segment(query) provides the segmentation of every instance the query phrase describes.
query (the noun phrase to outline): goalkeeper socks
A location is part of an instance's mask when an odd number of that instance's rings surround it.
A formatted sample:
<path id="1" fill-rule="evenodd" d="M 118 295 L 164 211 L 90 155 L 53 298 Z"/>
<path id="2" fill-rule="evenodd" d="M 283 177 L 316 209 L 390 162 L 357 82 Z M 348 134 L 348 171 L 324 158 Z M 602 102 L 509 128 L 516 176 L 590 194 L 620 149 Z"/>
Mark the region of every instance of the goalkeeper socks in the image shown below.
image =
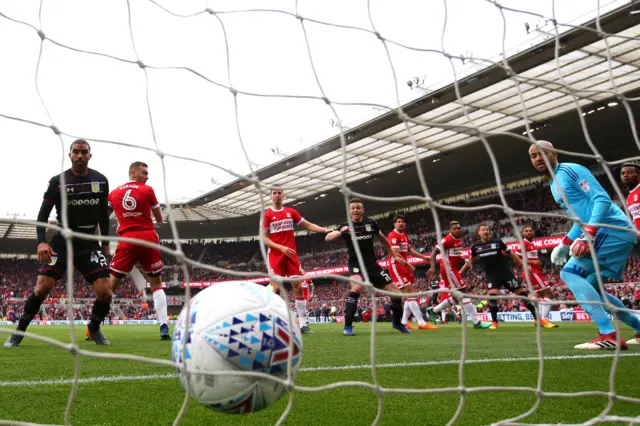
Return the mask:
<path id="1" fill-rule="evenodd" d="M 493 300 L 491 300 L 490 302 L 489 300 L 489 305 L 492 322 L 497 323 L 498 321 L 498 306 L 497 301 Z"/>
<path id="2" fill-rule="evenodd" d="M 548 316 L 551 308 L 551 305 L 547 302 L 550 302 L 550 299 L 546 298 L 541 298 L 540 301 L 539 307 L 541 320 L 548 320 Z"/>
<path id="3" fill-rule="evenodd" d="M 610 313 L 615 317 L 616 317 L 625 324 L 633 328 L 636 333 L 640 333 L 640 319 L 632 313 L 625 311 L 616 311 Z M 626 309 L 626 306 L 616 297 L 606 292 L 607 301 L 613 305 L 618 308 Z M 599 294 L 599 287 L 596 276 L 597 275 L 593 274 L 586 279 L 594 288 Z M 607 311 L 609 310 L 605 308 Z"/>
<path id="4" fill-rule="evenodd" d="M 346 300 L 345 313 L 345 327 L 352 327 L 353 319 L 357 310 L 358 301 L 360 294 L 353 292 L 349 292 Z"/>
<path id="5" fill-rule="evenodd" d="M 525 301 L 525 307 L 530 311 L 533 316 L 535 322 L 537 319 L 537 315 L 535 309 L 535 308 L 531 302 L 527 301 Z"/>
<path id="6" fill-rule="evenodd" d="M 398 297 L 392 297 L 391 300 L 391 307 L 393 319 L 393 323 L 396 324 L 401 324 L 402 316 L 402 312 L 403 308 L 402 303 L 402 299 Z"/>
<path id="7" fill-rule="evenodd" d="M 586 304 L 581 302 L 602 302 L 603 300 L 591 284 L 576 271 L 572 268 L 565 267 L 560 273 L 560 277 L 574 295 L 577 302 L 580 303 L 585 312 L 589 315 L 598 328 L 601 334 L 608 334 L 616 331 L 602 305 L 594 304 Z"/>
<path id="8" fill-rule="evenodd" d="M 33 291 L 25 303 L 23 313 L 20 318 L 18 325 L 17 330 L 21 331 L 25 331 L 35 316 L 39 311 L 43 302 L 46 298 L 46 296 L 42 297 L 37 296 Z"/>
<path id="9" fill-rule="evenodd" d="M 90 318 L 90 321 L 87 327 L 88 327 L 90 331 L 95 331 L 99 329 L 101 322 L 103 322 L 108 313 L 110 309 L 110 301 L 106 301 L 98 299 L 96 299 L 92 311 Z"/>
<path id="10" fill-rule="evenodd" d="M 409 320 L 412 312 L 409 299 L 406 299 L 404 303 L 403 314 L 401 323 L 405 325 L 409 322 Z"/>
<path id="11" fill-rule="evenodd" d="M 167 320 L 168 316 L 167 311 L 168 308 L 166 295 L 163 289 L 161 287 L 153 291 L 154 308 L 155 310 L 160 324 L 167 324 Z"/>
<path id="12" fill-rule="evenodd" d="M 422 326 L 426 324 L 422 316 L 422 313 L 416 299 L 408 299 L 405 303 L 405 313 L 407 309 L 407 305 L 409 305 L 409 308 L 411 312 L 420 326 Z M 403 324 L 407 324 L 404 321 Z"/>
<path id="13" fill-rule="evenodd" d="M 625 311 L 617 311 L 613 312 L 609 312 L 615 317 L 616 317 L 625 324 L 633 328 L 636 333 L 640 333 L 640 320 L 637 316 L 632 313 Z M 612 295 L 607 293 L 608 302 L 618 308 L 627 309 L 627 307 L 616 297 Z M 608 309 L 605 310 L 609 311 Z"/>
<path id="14" fill-rule="evenodd" d="M 467 313 L 469 315 L 470 319 L 474 325 L 478 324 L 480 322 L 477 317 L 477 308 L 476 306 L 471 299 L 467 298 L 463 299 L 463 305 L 464 309 Z"/>
<path id="15" fill-rule="evenodd" d="M 302 297 L 298 298 L 297 296 L 295 302 L 295 303 L 297 314 L 300 319 L 300 326 L 302 327 L 307 325 L 308 324 L 307 301 Z"/>

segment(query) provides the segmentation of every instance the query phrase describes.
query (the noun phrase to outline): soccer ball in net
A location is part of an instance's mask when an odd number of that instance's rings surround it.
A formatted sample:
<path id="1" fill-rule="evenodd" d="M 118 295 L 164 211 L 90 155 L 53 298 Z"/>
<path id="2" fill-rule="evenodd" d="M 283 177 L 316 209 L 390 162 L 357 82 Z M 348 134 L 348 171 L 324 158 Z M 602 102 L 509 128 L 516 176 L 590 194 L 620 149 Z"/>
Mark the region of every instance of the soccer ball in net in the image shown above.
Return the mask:
<path id="1" fill-rule="evenodd" d="M 290 325 L 286 305 L 283 299 L 260 285 L 244 281 L 235 281 L 215 284 L 199 293 L 191 300 L 189 316 L 185 305 L 175 326 L 172 347 L 172 359 L 181 365 L 177 368 L 178 377 L 185 388 L 189 388 L 191 396 L 200 403 L 214 410 L 229 413 L 245 413 L 257 411 L 273 404 L 286 390 L 283 384 L 269 378 L 241 375 L 245 372 L 258 372 L 267 374 L 275 378 L 286 380 L 288 376 L 290 358 L 291 378 L 292 382 L 301 363 L 302 341 L 298 324 Z M 289 349 L 291 338 L 293 349 L 291 360 Z M 228 374 L 236 371 L 240 374 Z"/>

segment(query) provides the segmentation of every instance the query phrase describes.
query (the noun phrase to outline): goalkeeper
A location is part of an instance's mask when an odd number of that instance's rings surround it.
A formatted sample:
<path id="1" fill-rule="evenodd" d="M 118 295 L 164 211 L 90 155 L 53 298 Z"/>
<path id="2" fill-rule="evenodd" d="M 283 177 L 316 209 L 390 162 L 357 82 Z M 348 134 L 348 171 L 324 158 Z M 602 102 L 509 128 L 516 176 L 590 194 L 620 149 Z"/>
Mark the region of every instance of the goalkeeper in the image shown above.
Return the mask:
<path id="1" fill-rule="evenodd" d="M 599 337 L 587 343 L 576 345 L 575 349 L 602 350 L 614 350 L 619 343 L 621 349 L 627 349 L 627 343 L 615 333 L 615 329 L 602 304 L 587 304 L 583 302 L 604 302 L 604 297 L 617 308 L 626 309 L 622 302 L 612 294 L 601 294 L 594 265 L 597 260 L 602 278 L 621 279 L 627 260 L 636 241 L 636 236 L 628 219 L 586 167 L 572 163 L 558 163 L 552 144 L 546 141 L 539 141 L 554 172 L 555 177 L 551 177 L 538 146 L 532 145 L 528 151 L 532 164 L 538 171 L 549 175 L 551 191 L 555 201 L 569 216 L 573 216 L 572 211 L 585 225 L 581 227 L 576 222 L 558 246 L 553 249 L 550 260 L 557 265 L 564 265 L 560 274 L 561 278 L 599 329 Z M 640 332 L 640 321 L 632 312 L 616 310 L 612 314 L 626 324 L 634 328 L 636 333 Z M 628 230 L 615 229 L 607 227 L 597 228 L 596 223 L 617 226 Z M 595 253 L 590 254 L 588 239 L 592 239 Z"/>

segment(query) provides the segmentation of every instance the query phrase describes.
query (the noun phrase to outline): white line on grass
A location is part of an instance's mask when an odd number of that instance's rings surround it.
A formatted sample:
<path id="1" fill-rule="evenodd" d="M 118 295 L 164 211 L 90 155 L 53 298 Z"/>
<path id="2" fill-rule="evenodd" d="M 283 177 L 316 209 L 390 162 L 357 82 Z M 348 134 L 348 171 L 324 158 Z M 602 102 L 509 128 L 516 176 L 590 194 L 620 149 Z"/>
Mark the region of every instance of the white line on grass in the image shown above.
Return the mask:
<path id="1" fill-rule="evenodd" d="M 146 380 L 168 379 L 177 377 L 175 373 L 168 373 L 166 374 L 143 375 L 127 376 L 107 376 L 82 378 L 77 381 L 81 384 L 107 382 L 133 381 Z M 65 385 L 73 383 L 73 379 L 55 379 L 51 380 L 17 381 L 0 381 L 0 388 L 5 387 L 23 387 L 47 385 Z M 390 363 L 378 364 L 376 368 L 389 368 L 422 366 L 455 365 L 459 364 L 460 360 L 442 360 L 440 361 L 406 362 L 400 363 Z M 300 368 L 298 372 L 340 371 L 353 370 L 371 369 L 371 365 L 364 364 L 362 365 L 355 365 L 312 367 Z M 464 364 L 496 363 L 503 362 L 523 362 L 538 361 L 539 357 L 528 357 L 524 358 L 496 358 L 476 359 L 466 360 Z M 576 355 L 564 356 L 548 356 L 544 358 L 545 361 L 554 360 L 573 360 L 607 358 L 613 358 L 616 354 L 607 354 Z M 639 357 L 640 353 L 628 353 L 618 355 L 621 357 Z"/>

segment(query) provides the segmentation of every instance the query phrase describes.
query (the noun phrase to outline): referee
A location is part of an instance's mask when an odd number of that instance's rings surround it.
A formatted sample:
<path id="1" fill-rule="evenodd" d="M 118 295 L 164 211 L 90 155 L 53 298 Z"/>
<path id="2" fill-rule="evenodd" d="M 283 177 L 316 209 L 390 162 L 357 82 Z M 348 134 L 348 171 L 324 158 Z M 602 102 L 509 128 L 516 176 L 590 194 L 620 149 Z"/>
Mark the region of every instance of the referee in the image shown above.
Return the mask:
<path id="1" fill-rule="evenodd" d="M 88 168 L 88 163 L 92 156 L 89 143 L 81 138 L 71 143 L 69 155 L 72 167 L 64 172 L 65 186 L 61 186 L 60 174 L 51 178 L 38 215 L 38 222 L 47 223 L 50 214 L 55 205 L 57 216 L 57 224 L 62 227 L 61 189 L 67 192 L 67 215 L 69 228 L 74 231 L 94 235 L 98 227 L 102 236 L 109 235 L 109 214 L 107 200 L 109 189 L 107 178 L 99 172 Z M 97 242 L 74 237 L 73 242 L 73 264 L 87 282 L 93 285 L 96 297 L 88 326 L 90 336 L 97 345 L 110 345 L 100 330 L 100 325 L 109 312 L 112 294 L 109 282 L 109 266 L 106 256 L 110 255 L 108 241 L 102 241 L 102 249 Z M 47 243 L 45 235 L 46 227 L 37 226 L 37 259 L 43 266 L 39 269 L 35 289 L 28 298 L 16 330 L 24 332 L 40 309 L 43 302 L 58 280 L 64 276 L 67 266 L 66 240 L 59 232 Z M 5 342 L 4 347 L 18 347 L 24 336 L 13 333 Z"/>

